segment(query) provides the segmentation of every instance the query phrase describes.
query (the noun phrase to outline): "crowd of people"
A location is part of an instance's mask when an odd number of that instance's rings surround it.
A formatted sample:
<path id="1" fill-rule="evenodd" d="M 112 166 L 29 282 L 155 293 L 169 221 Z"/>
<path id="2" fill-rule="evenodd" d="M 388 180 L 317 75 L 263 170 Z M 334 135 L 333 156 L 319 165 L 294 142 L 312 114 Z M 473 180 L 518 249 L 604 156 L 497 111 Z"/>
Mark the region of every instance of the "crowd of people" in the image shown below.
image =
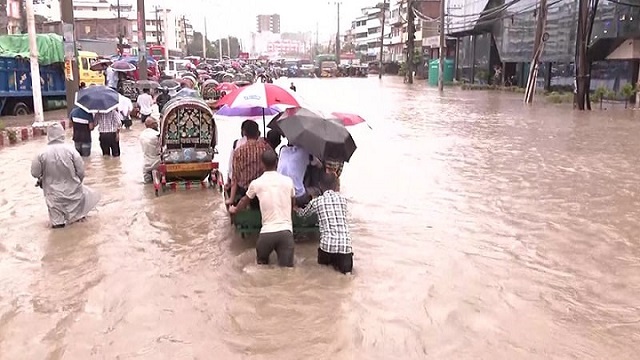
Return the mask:
<path id="1" fill-rule="evenodd" d="M 342 169 L 341 161 L 322 161 L 298 146 L 287 144 L 281 147 L 278 155 L 276 151 L 280 145 L 282 137 L 276 130 L 270 130 L 266 137 L 262 138 L 257 124 L 251 120 L 246 120 L 241 126 L 241 138 L 234 142 L 229 164 L 227 187 L 228 197 L 226 201 L 230 214 L 234 215 L 250 206 L 260 210 L 262 225 L 256 245 L 257 264 L 268 264 L 270 254 L 275 251 L 280 266 L 289 267 L 294 266 L 294 249 L 292 211 L 296 212 L 298 216 L 305 217 L 316 215 L 320 229 L 320 245 L 318 249 L 318 263 L 331 266 L 343 273 L 351 273 L 353 266 L 353 256 L 350 233 L 347 222 L 347 202 L 345 197 L 339 193 L 339 179 Z"/>
<path id="2" fill-rule="evenodd" d="M 271 253 L 276 251 L 279 266 L 290 267 L 294 266 L 293 213 L 300 217 L 317 216 L 320 229 L 320 243 L 317 260 L 319 264 L 330 265 L 342 273 L 351 273 L 353 266 L 353 257 L 350 234 L 347 222 L 347 200 L 339 192 L 339 180 L 344 162 L 317 159 L 301 147 L 291 144 L 281 145 L 283 137 L 277 130 L 271 130 L 262 138 L 257 122 L 246 120 L 241 124 L 241 137 L 234 142 L 229 161 L 229 171 L 225 190 L 227 194 L 226 204 L 232 216 L 249 207 L 260 210 L 262 225 L 256 246 L 257 264 L 268 264 Z M 103 156 L 120 157 L 119 139 L 121 130 L 132 109 L 131 103 L 122 105 L 110 112 L 92 114 L 77 106 L 70 112 L 75 150 L 64 144 L 64 129 L 58 124 L 49 127 L 47 133 L 49 142 L 45 150 L 33 160 L 31 172 L 43 190 L 53 228 L 60 228 L 84 218 L 96 205 L 100 196 L 82 184 L 84 177 L 84 158 L 91 156 L 91 132 L 97 127 Z M 156 101 L 147 90 L 139 98 L 140 115 L 145 126 L 139 137 L 143 158 L 143 178 L 145 183 L 153 183 L 153 171 L 160 164 L 159 135 L 158 126 L 160 115 Z"/>

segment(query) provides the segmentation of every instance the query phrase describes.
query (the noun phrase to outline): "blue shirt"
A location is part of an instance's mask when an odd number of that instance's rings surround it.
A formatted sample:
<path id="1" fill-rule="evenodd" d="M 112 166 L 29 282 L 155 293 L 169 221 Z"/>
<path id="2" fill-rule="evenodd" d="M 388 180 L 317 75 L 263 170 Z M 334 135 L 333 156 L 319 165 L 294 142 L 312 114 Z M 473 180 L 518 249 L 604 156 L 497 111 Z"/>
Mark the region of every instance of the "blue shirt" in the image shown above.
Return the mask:
<path id="1" fill-rule="evenodd" d="M 277 172 L 283 175 L 290 177 L 293 181 L 295 189 L 295 196 L 299 197 L 305 194 L 304 177 L 307 167 L 310 163 L 310 154 L 301 148 L 296 146 L 286 146 L 281 149 L 278 163 Z"/>

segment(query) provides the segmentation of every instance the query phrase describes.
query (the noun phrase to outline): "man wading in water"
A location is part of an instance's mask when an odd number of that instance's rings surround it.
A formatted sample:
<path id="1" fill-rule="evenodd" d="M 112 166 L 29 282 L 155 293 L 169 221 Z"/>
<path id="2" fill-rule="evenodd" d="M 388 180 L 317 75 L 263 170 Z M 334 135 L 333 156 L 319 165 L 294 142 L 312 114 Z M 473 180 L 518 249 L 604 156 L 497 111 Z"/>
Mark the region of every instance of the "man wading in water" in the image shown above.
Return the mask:
<path id="1" fill-rule="evenodd" d="M 277 254 L 279 267 L 294 267 L 294 245 L 292 221 L 292 207 L 295 200 L 295 189 L 292 180 L 288 177 L 276 172 L 278 158 L 277 154 L 271 148 L 263 153 L 261 158 L 264 169 L 264 173 L 258 178 L 251 182 L 245 195 L 237 205 L 229 207 L 229 213 L 234 214 L 246 208 L 252 199 L 259 198 L 259 204 L 262 220 L 262 225 L 256 245 L 257 263 L 265 265 L 269 263 L 270 254 L 275 250 Z"/>

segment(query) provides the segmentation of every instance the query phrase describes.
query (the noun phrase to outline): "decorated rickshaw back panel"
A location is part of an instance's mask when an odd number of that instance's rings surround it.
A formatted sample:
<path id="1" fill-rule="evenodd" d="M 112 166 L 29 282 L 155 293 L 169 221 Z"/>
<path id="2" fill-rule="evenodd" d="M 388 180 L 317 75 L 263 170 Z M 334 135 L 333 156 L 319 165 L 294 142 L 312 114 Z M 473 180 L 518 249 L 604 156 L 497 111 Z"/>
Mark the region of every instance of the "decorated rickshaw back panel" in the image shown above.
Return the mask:
<path id="1" fill-rule="evenodd" d="M 183 145 L 189 145 L 197 147 L 207 147 L 211 146 L 214 134 L 213 117 L 209 114 L 202 111 L 201 109 L 192 107 L 182 107 L 176 109 L 166 116 L 167 124 L 166 143 L 168 147 L 173 147 Z"/>

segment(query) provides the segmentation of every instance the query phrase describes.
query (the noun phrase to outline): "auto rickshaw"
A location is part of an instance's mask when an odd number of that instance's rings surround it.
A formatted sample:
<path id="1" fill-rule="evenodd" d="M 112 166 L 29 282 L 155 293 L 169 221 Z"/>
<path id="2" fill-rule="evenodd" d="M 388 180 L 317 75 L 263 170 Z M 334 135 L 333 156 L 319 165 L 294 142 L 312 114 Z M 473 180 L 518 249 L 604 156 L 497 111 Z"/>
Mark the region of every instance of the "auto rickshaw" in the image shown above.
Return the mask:
<path id="1" fill-rule="evenodd" d="M 211 79 L 206 81 L 202 84 L 201 92 L 204 100 L 209 100 L 216 99 L 218 96 L 216 89 L 219 84 L 217 81 Z"/>
<path id="2" fill-rule="evenodd" d="M 168 189 L 215 188 L 222 192 L 223 178 L 219 170 L 219 163 L 213 159 L 216 153 L 217 131 L 213 113 L 209 106 L 201 99 L 194 97 L 175 97 L 165 104 L 160 124 L 160 163 L 157 169 L 152 172 L 155 191 L 156 196 Z"/>

